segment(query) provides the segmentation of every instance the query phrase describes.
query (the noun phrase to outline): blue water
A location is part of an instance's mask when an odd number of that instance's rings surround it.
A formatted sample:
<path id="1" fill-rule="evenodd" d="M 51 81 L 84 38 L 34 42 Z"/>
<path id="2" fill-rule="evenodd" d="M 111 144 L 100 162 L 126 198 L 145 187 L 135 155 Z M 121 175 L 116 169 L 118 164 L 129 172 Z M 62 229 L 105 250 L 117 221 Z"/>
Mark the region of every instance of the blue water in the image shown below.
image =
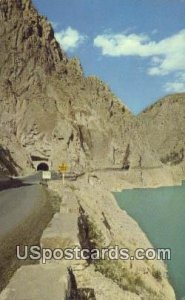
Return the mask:
<path id="1" fill-rule="evenodd" d="M 155 248 L 171 248 L 171 260 L 167 261 L 169 278 L 172 285 L 173 286 L 178 300 L 185 299 L 185 183 L 181 186 L 171 187 L 165 187 L 154 189 L 139 189 L 125 190 L 122 192 L 114 194 L 119 205 L 122 209 L 126 210 L 129 215 L 135 219 L 146 234 Z"/>

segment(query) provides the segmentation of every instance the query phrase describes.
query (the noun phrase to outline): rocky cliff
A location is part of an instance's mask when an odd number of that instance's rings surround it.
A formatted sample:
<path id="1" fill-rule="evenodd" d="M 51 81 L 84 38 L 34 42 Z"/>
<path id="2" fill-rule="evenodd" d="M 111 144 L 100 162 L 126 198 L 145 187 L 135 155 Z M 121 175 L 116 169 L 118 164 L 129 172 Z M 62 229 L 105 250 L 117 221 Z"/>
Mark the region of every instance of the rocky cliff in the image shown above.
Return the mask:
<path id="1" fill-rule="evenodd" d="M 0 1 L 1 22 L 0 37 L 1 35 L 0 57 L 1 68 L 0 73 L 1 82 L 0 86 L 1 104 L 0 113 L 1 127 L 17 140 L 28 156 L 37 154 L 48 157 L 53 161 L 54 166 L 62 160 L 68 161 L 72 167 L 82 168 L 88 165 L 90 160 L 96 165 L 118 164 L 122 162 L 127 143 L 123 138 L 125 128 L 124 123 L 131 118 L 131 114 L 111 92 L 109 88 L 100 80 L 94 77 L 85 78 L 80 63 L 77 59 L 68 59 L 60 48 L 54 37 L 54 33 L 48 21 L 44 18 L 39 16 L 30 1 L 12 1 Z"/>
<path id="2" fill-rule="evenodd" d="M 133 115 L 102 81 L 95 77 L 84 77 L 82 68 L 78 59 L 68 59 L 55 39 L 53 30 L 46 18 L 40 16 L 30 1 L 16 0 L 0 0 L 0 34 L 1 38 L 0 53 L 0 99 L 1 103 L 0 112 L 0 127 L 3 145 L 7 136 L 13 140 L 9 145 L 12 155 L 16 155 L 12 148 L 18 142 L 20 151 L 22 170 L 29 173 L 32 166 L 31 156 L 40 156 L 50 159 L 55 170 L 61 161 L 67 161 L 73 170 L 78 170 L 116 167 L 128 169 L 132 167 L 140 168 L 142 166 L 162 166 L 155 150 L 151 148 L 149 143 L 145 137 L 137 131 L 138 125 Z"/>
<path id="3" fill-rule="evenodd" d="M 184 157 L 185 153 L 185 140 L 184 136 L 185 128 L 185 93 L 181 93 L 177 94 L 171 95 L 165 97 L 158 101 L 141 113 L 138 117 L 140 125 L 140 129 L 141 135 L 145 135 L 150 144 L 152 149 L 154 149 L 157 151 L 160 162 L 162 162 L 164 166 L 170 166 L 170 168 L 173 173 L 174 178 L 184 178 L 185 174 L 185 161 Z"/>

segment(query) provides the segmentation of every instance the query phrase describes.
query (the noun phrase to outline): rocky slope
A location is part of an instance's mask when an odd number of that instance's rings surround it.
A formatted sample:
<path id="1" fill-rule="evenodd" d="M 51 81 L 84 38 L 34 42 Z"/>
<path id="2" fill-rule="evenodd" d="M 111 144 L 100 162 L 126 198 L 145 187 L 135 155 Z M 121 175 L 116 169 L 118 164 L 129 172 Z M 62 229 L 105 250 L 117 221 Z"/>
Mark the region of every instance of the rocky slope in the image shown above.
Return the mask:
<path id="1" fill-rule="evenodd" d="M 140 129 L 141 135 L 145 135 L 151 146 L 151 148 L 156 150 L 158 154 L 160 161 L 166 166 L 170 166 L 173 173 L 174 173 L 174 177 L 184 178 L 185 174 L 185 161 L 184 157 L 185 153 L 185 140 L 184 136 L 185 128 L 185 93 L 178 93 L 180 94 L 169 95 L 158 101 L 141 113 L 138 118 L 140 123 Z"/>
<path id="2" fill-rule="evenodd" d="M 0 57 L 1 73 L 0 71 L 1 82 L 0 86 L 1 104 L 0 113 L 1 127 L 6 129 L 19 143 L 21 147 L 25 147 L 25 153 L 34 155 L 38 153 L 51 159 L 55 166 L 61 159 L 69 161 L 72 166 L 84 167 L 91 159 L 99 164 L 120 162 L 119 150 L 123 156 L 127 145 L 126 141 L 119 146 L 120 135 L 124 134 L 124 123 L 132 114 L 120 103 L 103 82 L 94 77 L 84 78 L 82 69 L 78 60 L 74 59 L 69 60 L 63 53 L 55 39 L 51 26 L 45 18 L 39 16 L 30 1 L 2 1 L 0 3 L 1 18 L 0 37 L 1 35 Z"/>
<path id="3" fill-rule="evenodd" d="M 0 130 L 6 133 L 12 140 L 9 147 L 14 149 L 18 143 L 20 150 L 18 154 L 10 148 L 12 156 L 16 155 L 21 157 L 20 169 L 16 169 L 18 173 L 29 172 L 32 167 L 31 156 L 39 156 L 48 158 L 52 163 L 53 168 L 56 169 L 61 161 L 67 161 L 73 170 L 81 171 L 85 169 L 107 168 L 114 167 L 127 169 L 144 167 L 162 166 L 154 149 L 151 150 L 150 144 L 145 137 L 139 133 L 137 129 L 138 125 L 134 117 L 126 107 L 117 99 L 103 82 L 95 77 L 84 77 L 82 68 L 78 59 L 68 59 L 59 46 L 55 39 L 53 30 L 47 19 L 39 15 L 29 0 L 0 0 L 0 35 L 1 39 L 0 52 L 0 99 L 1 103 L 0 110 Z M 138 171 L 138 180 L 135 175 L 136 171 L 132 172 L 128 175 L 140 184 L 148 179 L 143 173 L 143 179 Z M 2 147 L 6 139 L 2 137 Z"/>
<path id="4" fill-rule="evenodd" d="M 118 207 L 110 189 L 114 189 L 113 183 L 107 188 L 101 180 L 93 182 L 86 176 L 73 183 L 66 183 L 65 188 L 61 190 L 59 182 L 50 182 L 49 187 L 60 195 L 61 199 L 60 211 L 51 222 L 44 232 L 41 242 L 43 248 L 50 246 L 52 249 L 54 245 L 68 245 L 80 244 L 82 248 L 92 249 L 93 247 L 102 248 L 112 248 L 119 244 L 119 248 L 128 248 L 130 253 L 134 253 L 136 248 L 150 248 L 151 246 L 144 233 L 139 228 L 137 223 Z M 128 260 L 109 260 L 108 259 L 89 262 L 85 264 L 84 261 L 77 261 L 72 262 L 72 267 L 76 280 L 78 289 L 92 289 L 97 300 L 113 299 L 126 300 L 128 299 L 133 300 L 145 299 L 156 300 L 176 299 L 174 293 L 167 280 L 167 274 L 165 266 L 159 261 L 136 260 L 132 261 Z M 69 229 L 68 235 L 65 228 L 62 236 L 58 229 L 63 221 L 64 217 L 74 220 L 74 215 L 77 215 L 79 232 L 71 234 Z M 64 261 L 60 261 L 59 264 L 64 264 Z"/>

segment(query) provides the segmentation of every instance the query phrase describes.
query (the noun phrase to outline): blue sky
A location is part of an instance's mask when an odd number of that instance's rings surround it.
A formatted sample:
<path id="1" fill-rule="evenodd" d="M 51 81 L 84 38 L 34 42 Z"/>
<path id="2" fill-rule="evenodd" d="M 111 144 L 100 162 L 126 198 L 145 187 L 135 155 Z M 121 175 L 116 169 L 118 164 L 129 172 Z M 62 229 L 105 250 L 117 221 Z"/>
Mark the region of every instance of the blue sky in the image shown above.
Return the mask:
<path id="1" fill-rule="evenodd" d="M 114 93 L 136 114 L 155 101 L 166 94 L 180 92 L 185 92 L 185 0 L 33 0 L 33 2 L 41 14 L 47 16 L 48 20 L 52 22 L 57 39 L 69 57 L 75 56 L 79 57 L 86 76 L 91 75 L 96 75 L 106 82 Z"/>

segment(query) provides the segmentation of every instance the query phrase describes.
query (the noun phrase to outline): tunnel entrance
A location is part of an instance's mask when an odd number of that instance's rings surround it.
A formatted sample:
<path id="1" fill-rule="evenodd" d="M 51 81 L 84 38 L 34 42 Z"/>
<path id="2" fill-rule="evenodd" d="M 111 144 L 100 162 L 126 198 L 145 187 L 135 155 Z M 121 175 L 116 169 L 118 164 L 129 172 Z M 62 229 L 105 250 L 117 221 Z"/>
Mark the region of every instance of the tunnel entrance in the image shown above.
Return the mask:
<path id="1" fill-rule="evenodd" d="M 49 171 L 49 167 L 47 163 L 43 162 L 39 164 L 38 163 L 37 170 L 38 171 Z"/>

